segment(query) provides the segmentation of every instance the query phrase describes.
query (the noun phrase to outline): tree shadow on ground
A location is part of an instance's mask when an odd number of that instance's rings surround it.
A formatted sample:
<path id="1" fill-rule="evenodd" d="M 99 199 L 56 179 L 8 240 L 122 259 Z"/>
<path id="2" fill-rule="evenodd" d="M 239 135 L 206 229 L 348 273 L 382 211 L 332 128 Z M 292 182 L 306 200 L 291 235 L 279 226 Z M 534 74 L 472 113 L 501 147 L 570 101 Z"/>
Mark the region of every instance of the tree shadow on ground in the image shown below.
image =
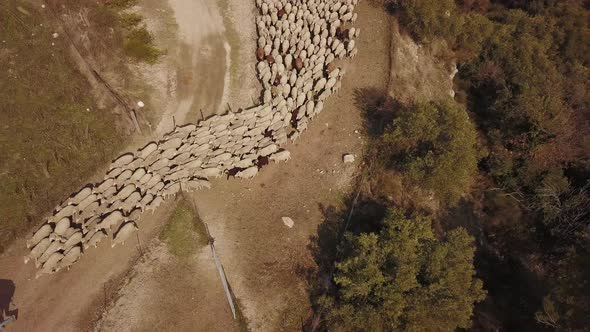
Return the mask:
<path id="1" fill-rule="evenodd" d="M 488 295 L 484 302 L 476 304 L 474 310 L 472 331 L 486 330 L 503 329 L 510 331 L 548 331 L 545 327 L 538 325 L 534 318 L 535 312 L 540 307 L 544 293 L 542 281 L 524 265 L 522 260 L 515 257 L 500 254 L 488 241 L 489 235 L 486 231 L 486 218 L 473 200 L 462 199 L 456 206 L 448 210 L 447 214 L 438 222 L 443 233 L 462 226 L 474 237 L 477 244 L 474 262 L 478 278 L 482 279 Z"/>
<path id="2" fill-rule="evenodd" d="M 354 90 L 354 98 L 355 106 L 360 109 L 363 119 L 363 125 L 365 132 L 369 138 L 376 138 L 381 136 L 384 132 L 387 126 L 395 118 L 397 113 L 394 111 L 403 107 L 401 103 L 390 97 L 386 90 L 373 87 L 369 87 Z"/>

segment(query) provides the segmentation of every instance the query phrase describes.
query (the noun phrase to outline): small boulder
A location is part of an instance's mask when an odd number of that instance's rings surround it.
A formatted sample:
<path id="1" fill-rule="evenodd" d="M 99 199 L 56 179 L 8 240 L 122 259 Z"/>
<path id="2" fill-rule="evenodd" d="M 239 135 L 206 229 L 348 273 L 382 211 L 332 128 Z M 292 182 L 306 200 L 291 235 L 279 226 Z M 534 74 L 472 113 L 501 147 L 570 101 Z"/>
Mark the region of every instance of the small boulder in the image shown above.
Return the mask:
<path id="1" fill-rule="evenodd" d="M 347 154 L 343 155 L 343 162 L 346 163 L 353 163 L 355 161 L 355 157 L 351 154 Z"/>
<path id="2" fill-rule="evenodd" d="M 292 228 L 294 225 L 294 221 L 289 217 L 282 217 L 282 220 L 285 225 L 290 228 Z"/>

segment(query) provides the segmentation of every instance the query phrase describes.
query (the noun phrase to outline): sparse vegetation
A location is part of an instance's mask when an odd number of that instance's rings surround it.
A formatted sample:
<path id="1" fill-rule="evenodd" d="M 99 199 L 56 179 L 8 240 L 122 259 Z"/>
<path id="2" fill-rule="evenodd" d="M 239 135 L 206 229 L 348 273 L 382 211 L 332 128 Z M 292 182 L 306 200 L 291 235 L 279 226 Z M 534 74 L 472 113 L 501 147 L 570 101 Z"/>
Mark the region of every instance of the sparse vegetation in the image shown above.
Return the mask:
<path id="1" fill-rule="evenodd" d="M 136 60 L 145 62 L 153 65 L 163 53 L 154 46 L 154 39 L 150 32 L 144 27 L 132 28 L 125 36 L 124 47 L 126 55 Z"/>
<path id="2" fill-rule="evenodd" d="M 207 245 L 208 241 L 204 224 L 200 221 L 196 212 L 187 200 L 181 199 L 178 203 L 171 217 L 162 232 L 160 238 L 167 243 L 171 253 L 180 258 L 187 258 L 196 253 L 202 247 Z"/>
<path id="3" fill-rule="evenodd" d="M 143 22 L 143 17 L 137 13 L 126 11 L 137 4 L 138 0 L 114 0 L 107 3 L 107 7 L 112 8 L 117 14 L 119 23 L 122 27 L 124 31 L 124 37 L 123 48 L 126 55 L 135 60 L 152 64 L 156 63 L 158 59 L 164 52 L 155 46 L 153 35 L 148 31 L 145 25 L 139 25 Z"/>

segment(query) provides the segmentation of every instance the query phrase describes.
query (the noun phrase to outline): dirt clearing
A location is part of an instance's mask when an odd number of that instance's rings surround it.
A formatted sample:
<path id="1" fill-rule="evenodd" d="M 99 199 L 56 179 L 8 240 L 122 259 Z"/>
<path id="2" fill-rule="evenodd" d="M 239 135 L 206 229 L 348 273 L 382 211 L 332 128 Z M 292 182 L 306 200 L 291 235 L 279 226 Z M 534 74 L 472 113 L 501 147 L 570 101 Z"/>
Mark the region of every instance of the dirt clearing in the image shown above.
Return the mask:
<path id="1" fill-rule="evenodd" d="M 235 294 L 242 304 L 250 329 L 257 331 L 299 330 L 308 316 L 310 308 L 307 290 L 306 269 L 316 267 L 308 248 L 310 237 L 316 234 L 318 225 L 323 221 L 322 207 L 339 204 L 346 193 L 359 164 L 343 164 L 342 154 L 351 153 L 360 158 L 363 147 L 361 110 L 355 105 L 360 89 L 371 88 L 386 90 L 389 78 L 390 19 L 381 8 L 374 8 L 363 1 L 357 8 L 359 15 L 356 25 L 361 28 L 359 52 L 356 58 L 343 64 L 347 70 L 341 91 L 327 100 L 325 110 L 312 123 L 309 130 L 293 145 L 286 147 L 291 151 L 292 160 L 285 164 L 268 166 L 254 179 L 249 181 L 221 180 L 214 183 L 213 190 L 197 192 L 194 196 L 201 218 L 208 223 L 211 233 L 215 237 L 217 249 Z M 286 227 L 280 219 L 285 216 L 292 218 L 295 224 L 293 228 Z"/>

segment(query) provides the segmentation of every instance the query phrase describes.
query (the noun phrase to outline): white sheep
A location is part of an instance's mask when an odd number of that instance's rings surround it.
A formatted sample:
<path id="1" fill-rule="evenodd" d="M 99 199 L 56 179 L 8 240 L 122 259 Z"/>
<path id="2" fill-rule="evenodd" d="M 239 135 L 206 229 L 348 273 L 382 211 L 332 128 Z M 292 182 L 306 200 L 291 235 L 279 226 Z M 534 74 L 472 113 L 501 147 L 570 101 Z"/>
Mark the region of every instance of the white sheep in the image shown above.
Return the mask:
<path id="1" fill-rule="evenodd" d="M 272 160 L 277 163 L 280 162 L 290 160 L 291 158 L 290 152 L 286 150 L 282 150 L 273 154 L 268 158 L 271 160 Z"/>
<path id="2" fill-rule="evenodd" d="M 75 246 L 70 249 L 70 250 L 66 252 L 65 256 L 59 261 L 56 271 L 65 268 L 69 269 L 71 265 L 72 265 L 77 261 L 78 261 L 81 255 L 82 251 L 80 247 L 81 246 Z"/>
<path id="3" fill-rule="evenodd" d="M 29 240 L 26 241 L 26 245 L 28 249 L 35 246 L 42 240 L 48 236 L 53 232 L 53 230 L 50 224 L 46 223 L 38 229 Z"/>
<path id="4" fill-rule="evenodd" d="M 253 166 L 244 170 L 237 172 L 235 176 L 237 178 L 246 179 L 250 179 L 257 175 L 258 171 L 258 167 L 257 166 Z"/>
<path id="5" fill-rule="evenodd" d="M 31 251 L 24 259 L 24 263 L 27 264 L 29 260 L 34 259 L 38 259 L 48 248 L 52 242 L 48 237 L 44 238 L 35 245 Z"/>
<path id="6" fill-rule="evenodd" d="M 37 272 L 35 277 L 36 279 L 40 277 L 41 275 L 45 274 L 49 274 L 53 273 L 58 266 L 58 262 L 64 257 L 64 255 L 58 252 L 54 252 L 44 263 L 42 268 Z"/>
<path id="7" fill-rule="evenodd" d="M 118 244 L 123 244 L 138 228 L 136 224 L 132 221 L 131 221 L 122 225 L 119 229 L 114 236 L 113 241 L 112 239 L 111 247 L 115 247 Z"/>

